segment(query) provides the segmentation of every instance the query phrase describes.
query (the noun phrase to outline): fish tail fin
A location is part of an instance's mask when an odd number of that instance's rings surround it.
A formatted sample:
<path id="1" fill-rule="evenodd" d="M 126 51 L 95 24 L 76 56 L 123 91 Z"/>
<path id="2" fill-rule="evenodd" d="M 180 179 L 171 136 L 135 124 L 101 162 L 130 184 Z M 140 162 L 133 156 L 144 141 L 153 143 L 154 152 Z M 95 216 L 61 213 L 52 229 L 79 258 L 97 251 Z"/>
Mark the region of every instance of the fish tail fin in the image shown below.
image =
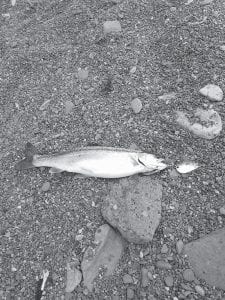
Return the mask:
<path id="1" fill-rule="evenodd" d="M 33 164 L 33 158 L 34 156 L 37 152 L 36 148 L 32 144 L 28 142 L 25 147 L 25 159 L 22 160 L 15 165 L 15 169 L 18 170 L 23 170 L 32 168 L 36 167 Z"/>

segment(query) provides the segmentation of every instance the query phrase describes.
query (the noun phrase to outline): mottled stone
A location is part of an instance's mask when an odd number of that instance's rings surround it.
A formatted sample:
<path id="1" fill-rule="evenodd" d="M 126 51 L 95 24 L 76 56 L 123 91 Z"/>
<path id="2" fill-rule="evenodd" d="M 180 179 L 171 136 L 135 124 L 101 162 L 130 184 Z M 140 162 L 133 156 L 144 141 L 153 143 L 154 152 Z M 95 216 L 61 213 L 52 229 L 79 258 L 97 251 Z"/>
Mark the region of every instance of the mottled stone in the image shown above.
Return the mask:
<path id="1" fill-rule="evenodd" d="M 205 280 L 207 284 L 225 290 L 225 244 L 225 228 L 223 228 L 205 236 L 204 237 L 190 243 L 185 246 L 185 253 L 187 256 L 195 274 L 199 278 Z"/>
<path id="2" fill-rule="evenodd" d="M 150 179 L 149 177 L 144 177 L 134 176 L 136 177 L 122 179 L 116 183 L 113 183 L 110 187 L 110 191 L 107 197 L 103 200 L 102 211 L 103 217 L 114 227 L 118 229 L 125 239 L 126 239 L 130 242 L 139 243 L 146 243 L 152 240 L 155 231 L 159 224 L 161 216 L 162 185 L 158 181 Z"/>
<path id="3" fill-rule="evenodd" d="M 97 246 L 93 247 L 90 247 L 86 250 L 81 264 L 81 268 L 83 273 L 83 284 L 87 287 L 89 291 L 92 291 L 94 279 L 98 276 L 100 268 L 103 267 L 105 270 L 105 276 L 108 276 L 112 274 L 122 254 L 124 247 L 124 242 L 122 238 L 119 233 L 115 232 L 108 224 L 103 224 L 105 225 L 100 226 L 96 232 L 94 244 Z"/>

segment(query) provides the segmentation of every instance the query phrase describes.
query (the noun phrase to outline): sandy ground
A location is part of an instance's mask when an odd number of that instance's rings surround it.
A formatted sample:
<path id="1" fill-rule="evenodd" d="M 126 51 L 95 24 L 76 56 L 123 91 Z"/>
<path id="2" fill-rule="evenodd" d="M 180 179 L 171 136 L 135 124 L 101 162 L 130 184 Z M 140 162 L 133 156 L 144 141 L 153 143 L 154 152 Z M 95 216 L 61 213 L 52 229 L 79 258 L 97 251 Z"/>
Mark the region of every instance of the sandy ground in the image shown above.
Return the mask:
<path id="1" fill-rule="evenodd" d="M 59 152 L 96 142 L 101 145 L 129 147 L 133 144 L 160 157 L 181 160 L 185 158 L 194 159 L 204 165 L 191 175 L 173 179 L 167 171 L 153 176 L 163 181 L 164 189 L 162 220 L 151 245 L 142 246 L 128 245 L 114 276 L 109 279 L 101 279 L 94 294 L 88 295 L 81 285 L 70 299 L 112 299 L 112 293 L 117 294 L 119 299 L 125 299 L 127 286 L 122 281 L 123 275 L 133 268 L 137 281 L 133 287 L 137 299 L 175 299 L 181 291 L 182 271 L 188 266 L 186 261 L 180 261 L 176 255 L 175 240 L 182 239 L 185 243 L 224 226 L 224 218 L 219 215 L 218 209 L 224 205 L 225 139 L 224 131 L 214 140 L 197 139 L 174 123 L 175 110 L 191 111 L 198 107 L 206 107 L 210 105 L 207 99 L 199 95 L 199 89 L 208 83 L 215 83 L 225 90 L 225 52 L 219 47 L 224 44 L 225 4 L 222 0 L 208 2 L 173 0 L 164 1 L 158 0 L 129 0 L 104 1 L 90 0 L 64 1 L 18 0 L 13 7 L 9 1 L 2 0 L 0 10 L 0 124 L 0 155 L 1 173 L 0 230 L 1 236 L 0 291 L 2 299 L 34 299 L 36 280 L 43 268 L 50 270 L 50 279 L 46 288 L 45 299 L 64 299 L 65 287 L 66 262 L 76 256 L 81 260 L 83 251 L 90 245 L 97 227 L 104 223 L 100 211 L 101 202 L 107 191 L 107 180 L 77 179 L 69 174 L 50 175 L 47 170 L 38 169 L 19 172 L 14 170 L 15 163 L 22 158 L 24 145 L 29 141 L 35 144 L 41 153 Z M 142 288 L 140 282 L 140 271 L 142 264 L 147 267 L 154 266 L 156 259 L 160 256 L 163 243 L 174 253 L 173 269 L 168 272 L 174 277 L 174 286 L 166 290 L 164 279 L 169 270 L 156 270 L 157 277 L 146 288 Z M 107 20 L 119 20 L 122 30 L 119 34 L 103 35 L 103 23 Z M 206 293 L 205 299 L 223 299 L 225 293 L 200 282 Z M 130 106 L 130 101 L 137 97 L 141 99 L 144 109 L 138 114 L 134 114 Z M 89 72 L 87 80 L 80 80 L 77 75 L 78 68 L 87 68 Z M 175 91 L 176 97 L 169 101 L 159 100 L 158 96 Z M 213 106 L 224 120 L 224 102 Z M 139 253 L 150 249 L 152 254 L 141 260 Z M 70 113 L 66 114 L 65 107 L 71 102 L 75 105 Z M 50 182 L 50 188 L 47 192 L 41 191 L 44 182 Z M 80 229 L 84 237 L 81 242 L 75 239 Z M 201 299 L 201 295 L 193 294 L 186 299 Z M 137 69 L 132 75 L 129 71 L 134 65 Z M 48 99 L 48 105 L 43 109 L 39 108 Z"/>

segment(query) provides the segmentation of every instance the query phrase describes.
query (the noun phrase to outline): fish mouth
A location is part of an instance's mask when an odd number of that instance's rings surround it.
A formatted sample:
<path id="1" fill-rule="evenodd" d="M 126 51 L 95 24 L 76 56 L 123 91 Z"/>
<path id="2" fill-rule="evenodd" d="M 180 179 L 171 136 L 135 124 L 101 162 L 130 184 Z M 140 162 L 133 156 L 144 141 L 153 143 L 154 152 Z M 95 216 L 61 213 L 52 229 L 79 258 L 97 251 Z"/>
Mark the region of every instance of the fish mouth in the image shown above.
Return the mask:
<path id="1" fill-rule="evenodd" d="M 169 166 L 167 164 L 163 162 L 159 162 L 158 166 L 157 164 L 157 169 L 160 171 L 165 169 Z"/>

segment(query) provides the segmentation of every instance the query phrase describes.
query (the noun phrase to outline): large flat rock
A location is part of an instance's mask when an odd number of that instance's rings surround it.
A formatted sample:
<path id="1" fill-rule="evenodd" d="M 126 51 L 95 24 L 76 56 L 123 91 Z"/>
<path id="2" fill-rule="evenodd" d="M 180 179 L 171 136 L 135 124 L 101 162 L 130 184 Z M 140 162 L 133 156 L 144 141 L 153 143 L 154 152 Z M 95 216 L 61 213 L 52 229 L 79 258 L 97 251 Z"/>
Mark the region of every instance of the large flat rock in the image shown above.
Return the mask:
<path id="1" fill-rule="evenodd" d="M 201 238 L 186 245 L 184 251 L 187 256 L 195 274 L 199 278 L 205 280 L 207 284 L 225 290 L 225 228 L 223 228 L 205 236 L 206 237 Z"/>
<path id="2" fill-rule="evenodd" d="M 149 177 L 142 177 L 138 176 L 129 178 L 122 179 L 117 183 L 112 184 L 108 196 L 103 200 L 102 211 L 103 217 L 114 227 L 118 229 L 124 238 L 130 242 L 137 243 L 146 243 L 152 240 L 156 229 L 159 224 L 161 216 L 161 209 L 162 187 L 161 183 L 159 181 L 153 180 Z"/>
<path id="3" fill-rule="evenodd" d="M 102 266 L 105 270 L 105 276 L 112 275 L 122 255 L 124 247 L 124 241 L 120 234 L 112 229 L 108 224 L 104 224 L 98 228 L 95 234 L 94 247 L 88 247 L 84 254 L 83 260 L 81 264 L 81 267 L 83 275 L 83 282 L 90 292 L 93 288 L 94 281 L 97 277 Z"/>

